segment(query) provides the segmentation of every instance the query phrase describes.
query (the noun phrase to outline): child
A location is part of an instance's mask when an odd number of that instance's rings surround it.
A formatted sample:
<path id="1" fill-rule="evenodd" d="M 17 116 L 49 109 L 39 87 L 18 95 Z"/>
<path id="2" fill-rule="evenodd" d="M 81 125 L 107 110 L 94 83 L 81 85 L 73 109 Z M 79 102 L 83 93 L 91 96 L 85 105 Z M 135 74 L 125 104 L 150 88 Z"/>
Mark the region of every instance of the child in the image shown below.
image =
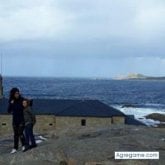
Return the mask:
<path id="1" fill-rule="evenodd" d="M 37 147 L 34 136 L 33 131 L 33 127 L 36 122 L 36 120 L 35 116 L 32 112 L 30 105 L 30 100 L 26 99 L 23 100 L 24 113 L 25 129 L 25 148 L 24 152 L 28 150 L 29 149 L 36 147 Z M 31 146 L 30 144 L 31 141 Z"/>

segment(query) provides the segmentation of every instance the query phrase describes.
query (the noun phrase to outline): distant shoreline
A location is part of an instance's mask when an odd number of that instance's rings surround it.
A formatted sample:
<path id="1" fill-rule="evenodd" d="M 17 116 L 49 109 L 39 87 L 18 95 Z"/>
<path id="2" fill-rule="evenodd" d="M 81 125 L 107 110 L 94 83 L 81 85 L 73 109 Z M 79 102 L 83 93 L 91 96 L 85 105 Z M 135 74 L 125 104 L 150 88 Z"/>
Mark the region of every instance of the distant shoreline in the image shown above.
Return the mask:
<path id="1" fill-rule="evenodd" d="M 139 78 L 135 78 L 121 79 L 111 79 L 114 80 L 125 81 L 129 80 L 132 81 L 136 80 L 145 81 L 151 81 L 149 80 L 155 81 L 153 80 L 157 81 L 158 80 L 165 81 L 165 77 L 163 78 L 143 78 L 145 79 Z"/>
<path id="2" fill-rule="evenodd" d="M 6 79 L 4 78 L 11 78 L 12 80 L 12 78 L 16 79 L 14 78 L 25 79 L 61 79 L 62 81 L 62 79 L 66 80 L 64 79 L 73 80 L 94 80 L 92 81 L 96 80 L 100 81 L 101 80 L 111 80 L 109 81 L 113 80 L 117 81 L 116 80 L 122 81 L 123 79 L 123 81 L 132 80 L 132 81 L 137 80 L 142 80 L 140 81 L 145 80 L 143 81 L 148 80 L 161 80 L 161 81 L 165 80 L 165 77 L 154 77 L 138 78 L 126 78 L 128 77 L 122 78 L 89 78 L 81 77 L 83 78 L 79 77 L 27 77 L 19 76 L 21 77 L 17 76 L 13 77 L 15 76 L 5 76 L 2 78 Z"/>
<path id="3" fill-rule="evenodd" d="M 126 76 L 120 76 L 116 78 L 113 79 L 116 80 L 165 80 L 165 77 L 164 76 L 158 77 L 150 76 L 146 76 L 142 74 L 138 74 L 134 73 L 132 74 L 130 74 Z"/>

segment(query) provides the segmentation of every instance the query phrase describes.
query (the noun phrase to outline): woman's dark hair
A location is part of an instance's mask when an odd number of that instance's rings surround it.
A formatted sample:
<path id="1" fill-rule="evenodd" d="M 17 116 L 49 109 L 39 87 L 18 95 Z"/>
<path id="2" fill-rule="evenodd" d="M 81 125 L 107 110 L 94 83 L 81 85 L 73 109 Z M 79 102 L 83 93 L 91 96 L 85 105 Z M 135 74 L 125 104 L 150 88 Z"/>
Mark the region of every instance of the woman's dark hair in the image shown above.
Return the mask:
<path id="1" fill-rule="evenodd" d="M 16 98 L 14 96 L 16 92 L 19 92 L 19 89 L 15 87 L 16 88 L 12 88 L 10 91 L 9 101 L 10 101 Z"/>

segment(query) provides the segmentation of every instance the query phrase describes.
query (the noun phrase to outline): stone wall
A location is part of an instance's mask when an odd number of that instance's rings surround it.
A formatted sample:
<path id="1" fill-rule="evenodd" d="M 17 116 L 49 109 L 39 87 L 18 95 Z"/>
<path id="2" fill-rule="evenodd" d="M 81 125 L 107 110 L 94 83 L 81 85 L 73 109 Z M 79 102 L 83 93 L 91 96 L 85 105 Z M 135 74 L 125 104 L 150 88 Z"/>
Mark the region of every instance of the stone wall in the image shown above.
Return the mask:
<path id="1" fill-rule="evenodd" d="M 5 134 L 11 134 L 9 133 L 13 132 L 12 123 L 12 119 L 11 115 L 0 115 L 0 135 Z"/>
<path id="2" fill-rule="evenodd" d="M 36 121 L 37 121 L 35 126 L 34 127 L 34 131 L 40 133 L 44 133 L 50 130 L 54 130 L 55 128 L 56 123 L 55 122 L 55 116 L 53 115 L 37 115 L 36 117 Z"/>
<path id="3" fill-rule="evenodd" d="M 68 129 L 72 129 L 72 130 L 81 128 L 86 127 L 97 127 L 95 128 L 103 127 L 107 127 L 111 125 L 111 118 L 104 118 L 88 117 L 56 117 L 56 129 L 59 130 Z"/>
<path id="4" fill-rule="evenodd" d="M 111 126 L 111 124 L 124 124 L 125 122 L 125 118 L 123 117 L 102 118 L 96 117 L 62 117 L 51 115 L 36 115 L 36 119 L 37 121 L 35 126 L 34 127 L 34 132 L 37 133 L 46 133 L 47 131 L 56 130 L 57 132 L 65 130 L 75 130 L 85 128 L 101 128 Z M 12 116 L 10 115 L 0 115 L 0 134 L 10 134 L 13 132 L 12 125 Z"/>
<path id="5" fill-rule="evenodd" d="M 118 116 L 114 116 L 113 118 L 112 116 L 112 123 L 115 124 L 125 124 L 125 117 Z"/>
<path id="6" fill-rule="evenodd" d="M 37 115 L 36 118 L 37 121 L 35 126 L 34 127 L 34 132 L 37 133 L 44 133 L 50 130 L 54 130 L 55 128 L 55 116 L 51 115 Z M 12 122 L 12 116 L 10 115 L 0 115 L 0 135 L 3 134 L 9 134 L 13 133 Z"/>

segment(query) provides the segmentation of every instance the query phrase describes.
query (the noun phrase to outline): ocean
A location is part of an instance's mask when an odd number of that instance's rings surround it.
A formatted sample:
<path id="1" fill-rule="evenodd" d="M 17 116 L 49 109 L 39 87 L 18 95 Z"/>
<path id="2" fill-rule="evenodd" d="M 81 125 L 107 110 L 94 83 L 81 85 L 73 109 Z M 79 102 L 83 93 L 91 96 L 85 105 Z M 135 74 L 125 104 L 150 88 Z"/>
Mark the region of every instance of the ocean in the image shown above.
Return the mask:
<path id="1" fill-rule="evenodd" d="M 13 87 L 18 87 L 21 91 L 21 92 L 24 97 L 35 98 L 60 99 L 97 99 L 109 105 L 117 108 L 127 114 L 133 114 L 137 117 L 142 117 L 148 114 L 156 112 L 161 113 L 165 113 L 165 81 L 161 80 L 121 80 L 99 79 L 72 78 L 38 78 L 8 77 L 4 77 L 3 81 L 4 87 L 4 93 L 5 97 L 8 97 L 10 89 Z"/>

